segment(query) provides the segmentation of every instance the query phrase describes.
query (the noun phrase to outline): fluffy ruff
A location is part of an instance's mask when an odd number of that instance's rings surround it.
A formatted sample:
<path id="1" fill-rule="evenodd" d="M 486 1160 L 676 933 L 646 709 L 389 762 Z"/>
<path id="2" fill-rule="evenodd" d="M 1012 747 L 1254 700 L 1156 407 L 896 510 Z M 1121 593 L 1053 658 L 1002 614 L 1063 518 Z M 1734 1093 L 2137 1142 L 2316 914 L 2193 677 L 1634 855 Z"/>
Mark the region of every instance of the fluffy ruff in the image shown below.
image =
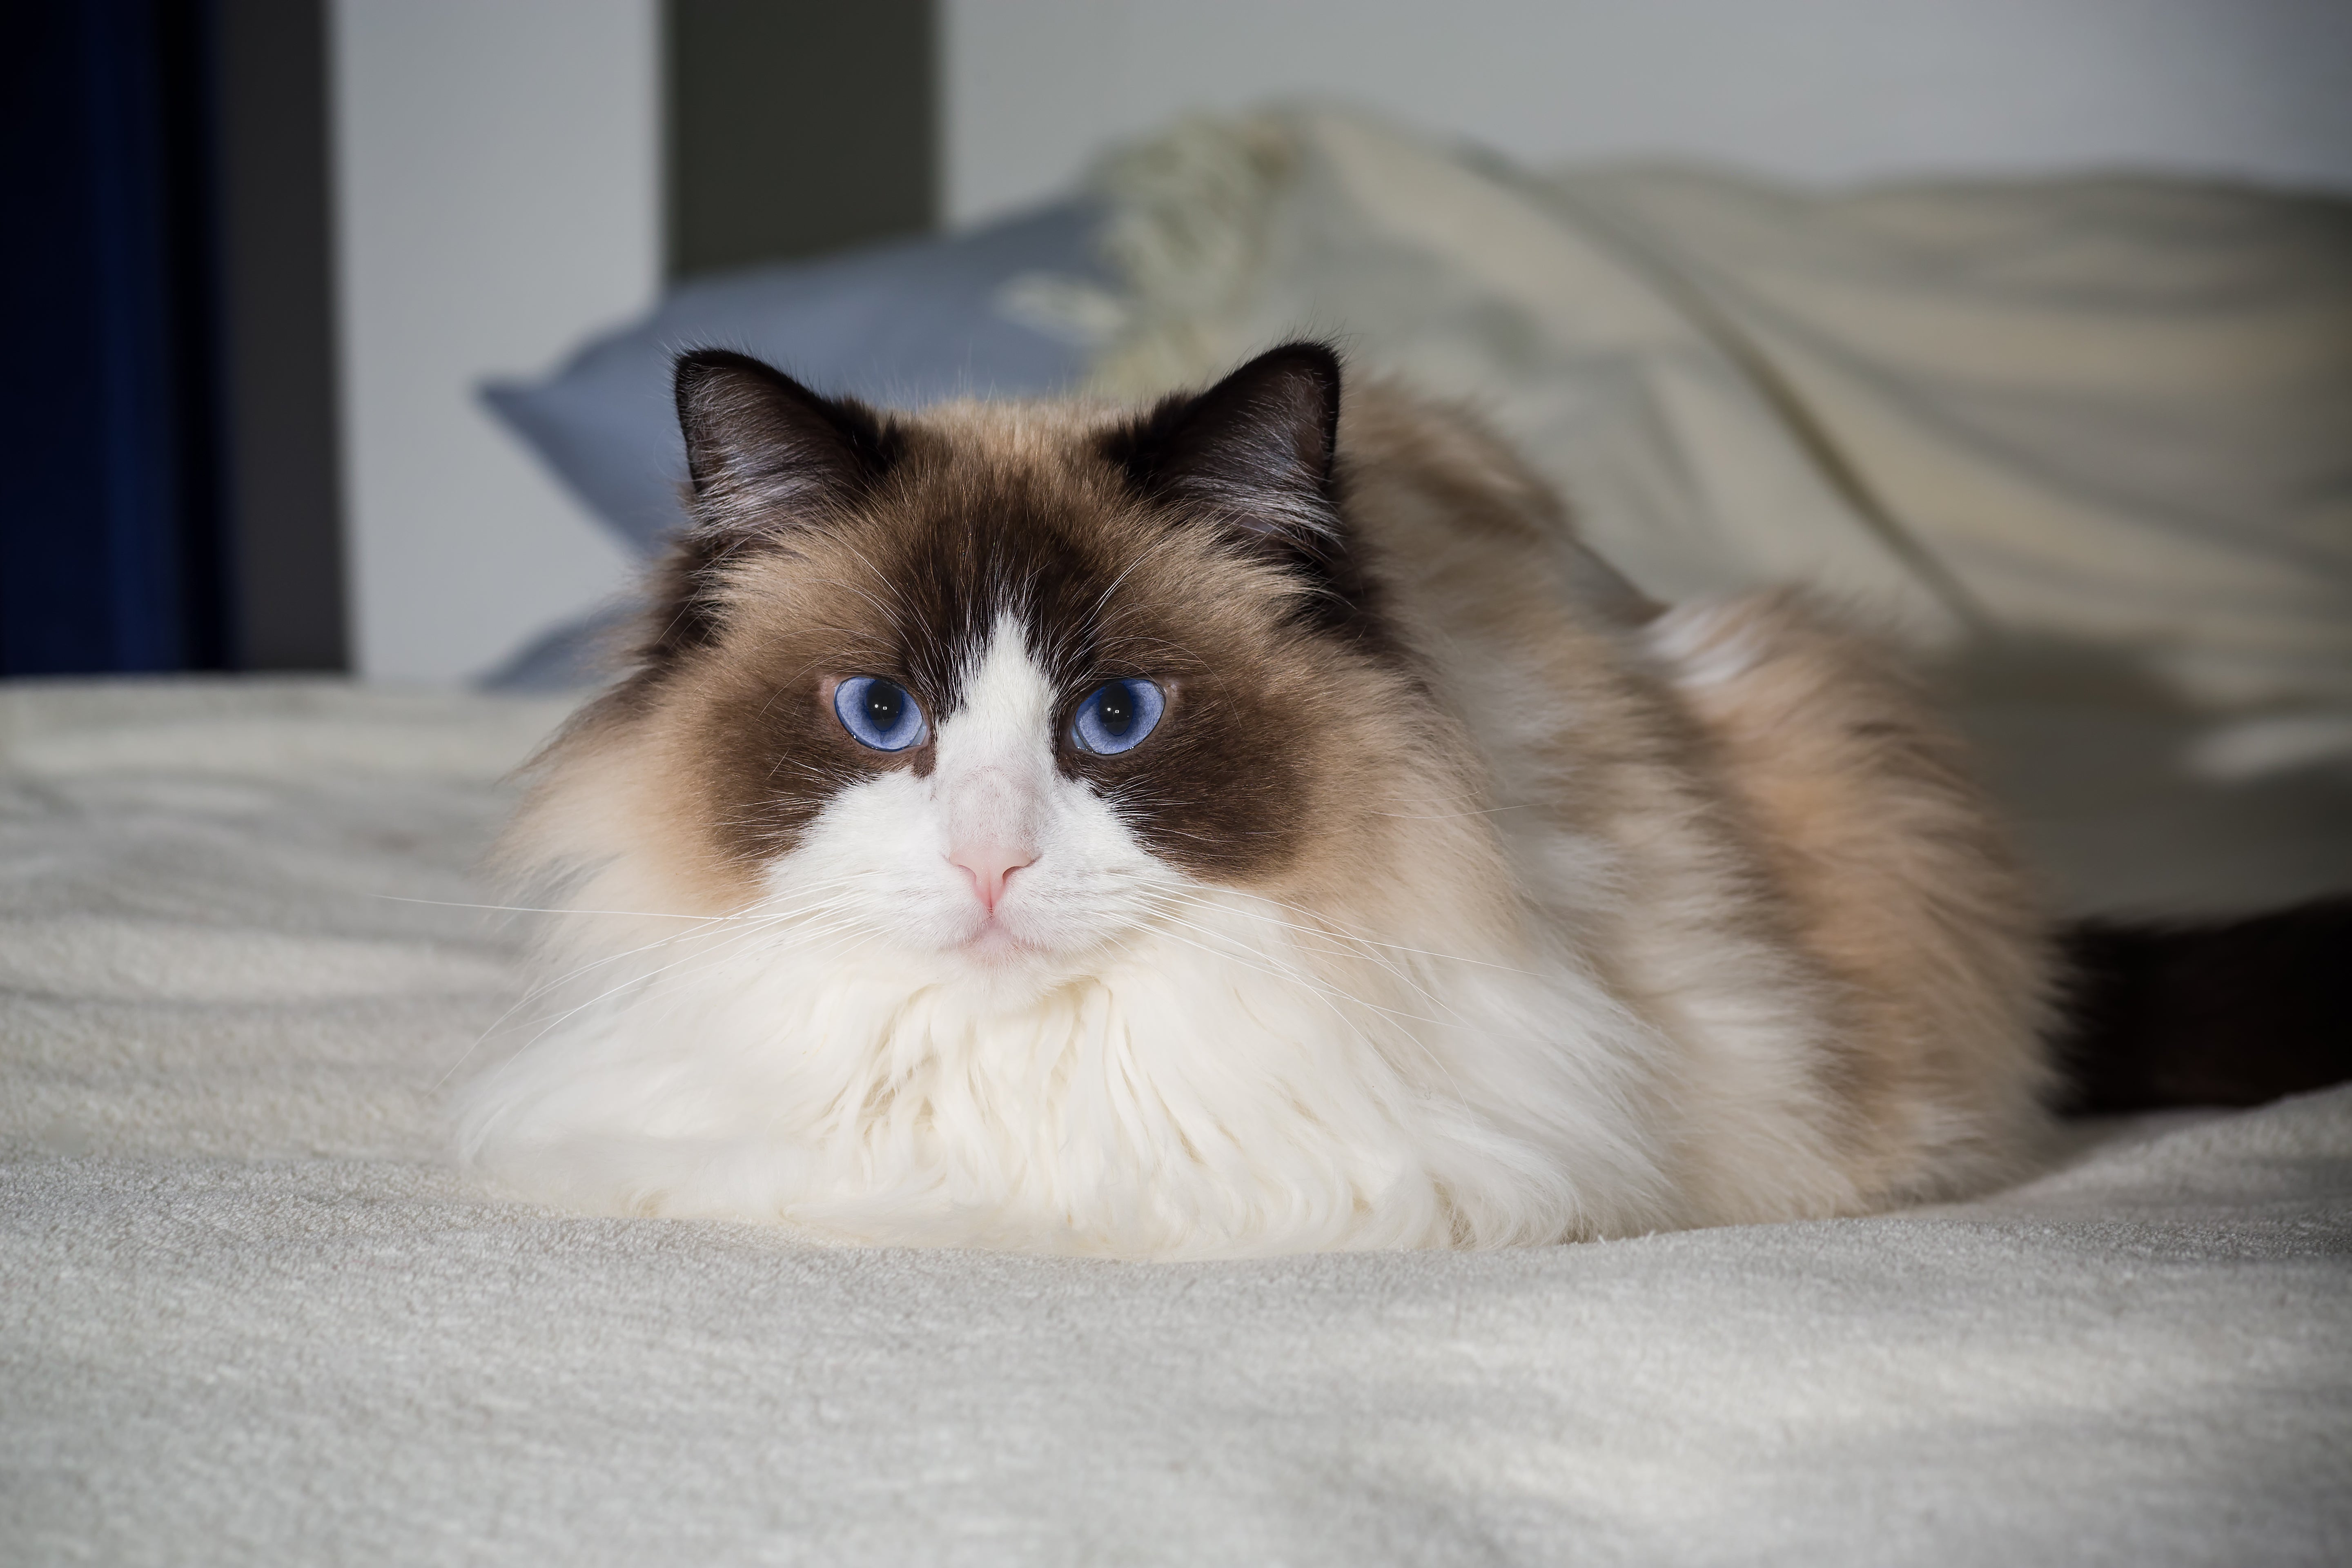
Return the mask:
<path id="1" fill-rule="evenodd" d="M 1673 1222 L 1660 1149 L 1634 1110 L 1637 1040 L 1589 1038 L 1573 1053 L 1552 1049 L 1559 1017 L 1581 1013 L 1634 1034 L 1599 994 L 1497 965 L 1347 937 L 1244 896 L 1167 887 L 1138 894 L 1156 907 L 1150 927 L 1070 977 L 910 975 L 905 958 L 841 932 L 821 909 L 758 910 L 663 941 L 629 961 L 646 973 L 560 1025 L 562 1048 L 527 1050 L 478 1085 L 467 1103 L 461 1142 L 495 1173 L 557 1203 L 598 1211 L 788 1220 L 835 1238 L 1175 1258 L 1344 1248 L 1505 1244 L 1650 1228 Z M 1549 1152 L 1574 1147 L 1573 1170 Z"/>

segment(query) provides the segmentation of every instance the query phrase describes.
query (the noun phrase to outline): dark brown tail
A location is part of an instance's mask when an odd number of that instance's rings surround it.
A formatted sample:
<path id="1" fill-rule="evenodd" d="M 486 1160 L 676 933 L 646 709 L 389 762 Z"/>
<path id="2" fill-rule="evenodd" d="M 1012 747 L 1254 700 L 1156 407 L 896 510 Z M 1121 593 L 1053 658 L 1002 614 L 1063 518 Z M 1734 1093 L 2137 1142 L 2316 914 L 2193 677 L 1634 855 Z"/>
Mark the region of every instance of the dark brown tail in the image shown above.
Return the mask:
<path id="1" fill-rule="evenodd" d="M 2085 922 L 2065 939 L 2074 981 L 2058 1055 L 2071 1091 L 2060 1109 L 2072 1115 L 2125 1112 L 2174 1106 L 2249 1106 L 2352 1079 L 2352 898 L 2326 900 L 2232 923 L 2164 927 Z"/>

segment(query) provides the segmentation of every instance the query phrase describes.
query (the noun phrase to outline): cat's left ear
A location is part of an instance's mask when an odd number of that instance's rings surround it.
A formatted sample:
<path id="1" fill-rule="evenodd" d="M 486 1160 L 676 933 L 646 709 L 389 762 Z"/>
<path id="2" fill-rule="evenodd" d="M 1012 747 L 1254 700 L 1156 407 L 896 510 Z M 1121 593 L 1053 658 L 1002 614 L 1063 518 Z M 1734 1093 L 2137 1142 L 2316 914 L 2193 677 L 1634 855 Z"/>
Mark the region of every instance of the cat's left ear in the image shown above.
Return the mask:
<path id="1" fill-rule="evenodd" d="M 1106 439 L 1105 453 L 1144 495 L 1190 509 L 1244 544 L 1343 593 L 1355 586 L 1334 477 L 1341 386 L 1339 361 L 1328 345 L 1298 341 L 1276 348 L 1245 363 L 1203 393 L 1168 397 L 1132 425 L 1115 431 Z"/>

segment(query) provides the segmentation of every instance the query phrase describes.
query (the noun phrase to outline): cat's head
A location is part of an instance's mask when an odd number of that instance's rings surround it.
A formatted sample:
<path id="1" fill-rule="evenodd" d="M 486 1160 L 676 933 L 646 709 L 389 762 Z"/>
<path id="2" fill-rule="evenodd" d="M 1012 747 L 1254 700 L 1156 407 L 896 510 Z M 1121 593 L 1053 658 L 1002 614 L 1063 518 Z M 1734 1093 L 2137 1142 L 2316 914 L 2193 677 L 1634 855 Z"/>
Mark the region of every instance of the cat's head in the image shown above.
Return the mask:
<path id="1" fill-rule="evenodd" d="M 628 868 L 631 893 L 698 912 L 770 911 L 924 969 L 1057 971 L 1145 927 L 1181 933 L 1199 890 L 1242 889 L 1280 906 L 1382 876 L 1384 824 L 1432 743 L 1427 701 L 1349 515 L 1339 363 L 1328 347 L 1298 342 L 1263 354 L 1211 388 L 1139 411 L 1083 405 L 957 405 L 910 416 L 825 397 L 740 354 L 699 351 L 677 362 L 677 394 L 691 477 L 691 521 L 663 564 L 636 668 L 556 752 L 556 784 L 601 804 L 573 807 L 575 849 Z"/>

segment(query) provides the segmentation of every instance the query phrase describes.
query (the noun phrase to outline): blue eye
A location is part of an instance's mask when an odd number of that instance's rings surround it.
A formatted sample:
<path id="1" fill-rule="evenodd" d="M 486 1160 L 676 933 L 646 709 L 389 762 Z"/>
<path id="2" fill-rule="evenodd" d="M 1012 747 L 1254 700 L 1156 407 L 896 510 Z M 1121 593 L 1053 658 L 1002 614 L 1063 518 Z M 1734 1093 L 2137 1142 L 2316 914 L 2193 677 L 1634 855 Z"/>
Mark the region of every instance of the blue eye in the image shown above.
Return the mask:
<path id="1" fill-rule="evenodd" d="M 1097 689 L 1080 703 L 1072 725 L 1072 741 L 1080 750 L 1097 754 L 1116 754 L 1132 749 L 1152 732 L 1166 705 L 1160 689 L 1149 679 L 1134 679 L 1110 681 Z"/>
<path id="2" fill-rule="evenodd" d="M 895 753 L 922 742 L 928 736 L 928 727 L 919 705 L 904 689 L 888 680 L 871 677 L 855 677 L 839 681 L 834 699 L 835 712 L 845 730 L 863 745 L 879 751 Z"/>

